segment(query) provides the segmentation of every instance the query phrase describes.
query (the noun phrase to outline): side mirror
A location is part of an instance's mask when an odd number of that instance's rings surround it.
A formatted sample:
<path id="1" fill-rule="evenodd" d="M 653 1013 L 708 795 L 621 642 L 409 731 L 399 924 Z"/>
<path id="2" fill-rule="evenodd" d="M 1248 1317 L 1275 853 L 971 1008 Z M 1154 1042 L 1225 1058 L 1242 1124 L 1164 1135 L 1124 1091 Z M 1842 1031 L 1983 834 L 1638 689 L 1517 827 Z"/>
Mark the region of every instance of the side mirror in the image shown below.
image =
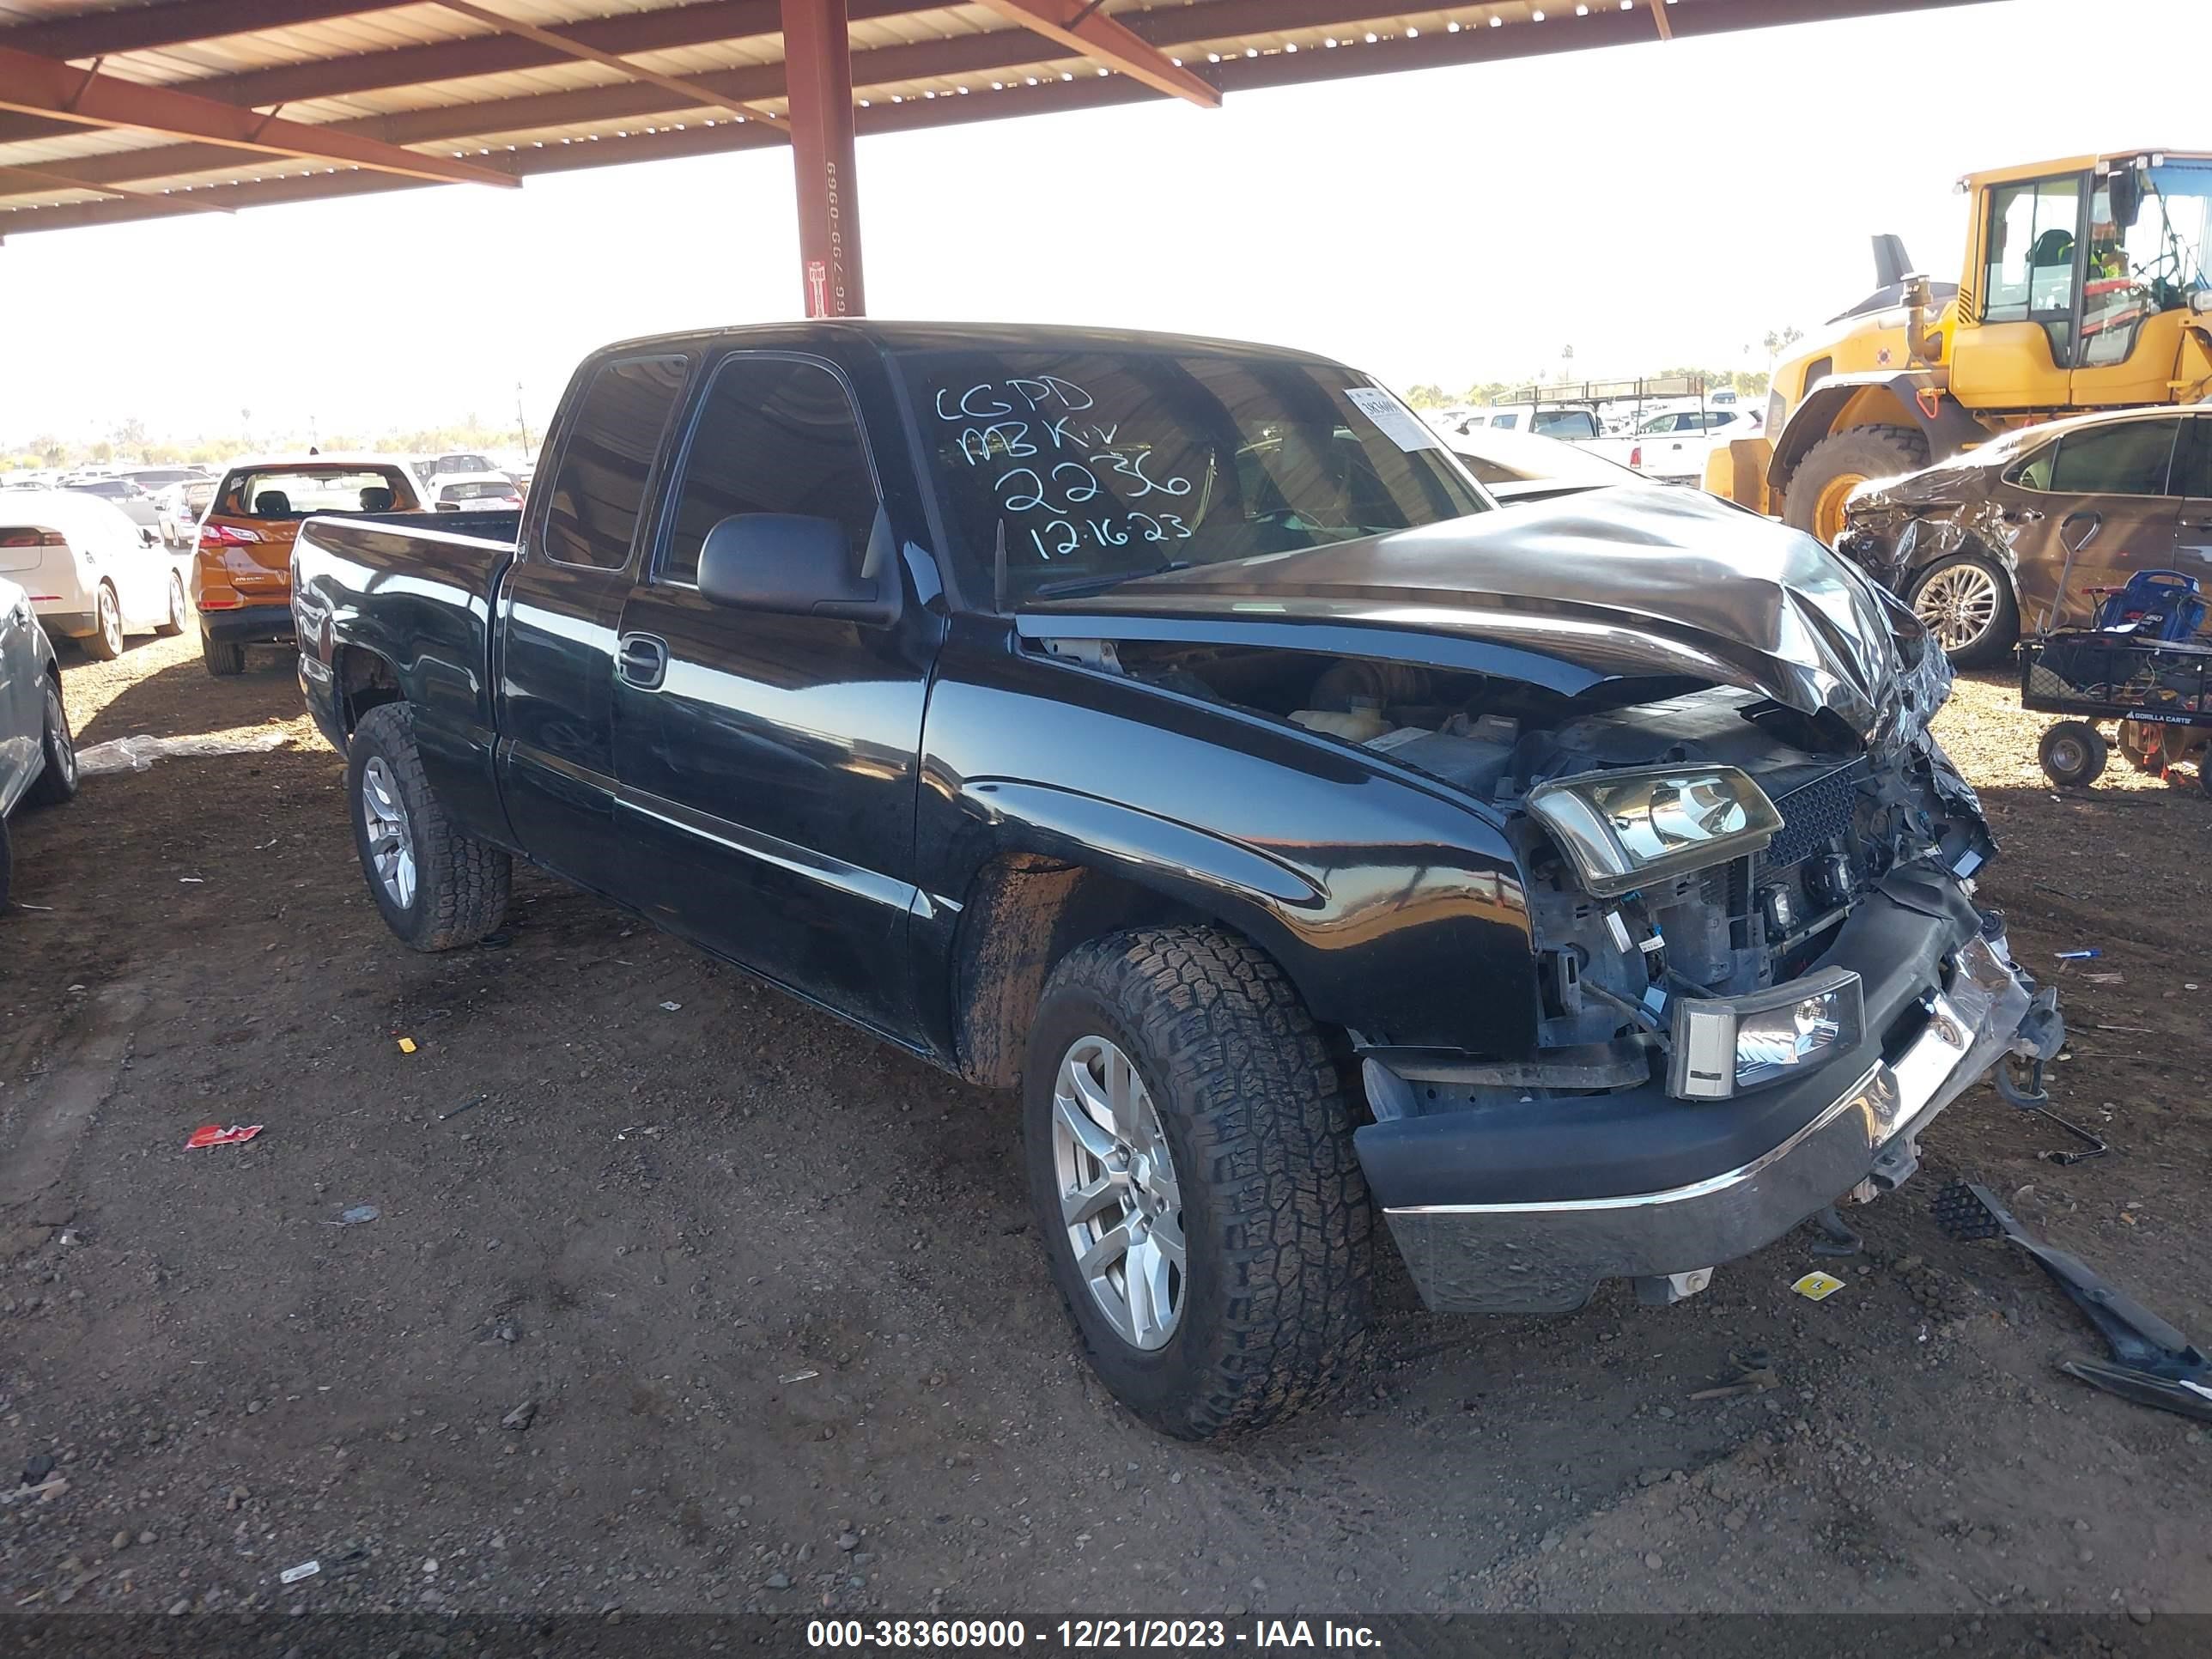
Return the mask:
<path id="1" fill-rule="evenodd" d="M 153 526 L 141 526 L 137 528 L 142 544 L 149 547 L 157 545 L 160 538 L 157 530 Z"/>
<path id="2" fill-rule="evenodd" d="M 740 514 L 723 519 L 710 529 L 699 556 L 698 584 L 702 595 L 714 604 L 776 614 L 819 617 L 880 624 L 894 621 L 898 611 L 895 574 L 878 564 L 873 574 L 857 573 L 846 531 L 834 520 L 805 514 Z"/>

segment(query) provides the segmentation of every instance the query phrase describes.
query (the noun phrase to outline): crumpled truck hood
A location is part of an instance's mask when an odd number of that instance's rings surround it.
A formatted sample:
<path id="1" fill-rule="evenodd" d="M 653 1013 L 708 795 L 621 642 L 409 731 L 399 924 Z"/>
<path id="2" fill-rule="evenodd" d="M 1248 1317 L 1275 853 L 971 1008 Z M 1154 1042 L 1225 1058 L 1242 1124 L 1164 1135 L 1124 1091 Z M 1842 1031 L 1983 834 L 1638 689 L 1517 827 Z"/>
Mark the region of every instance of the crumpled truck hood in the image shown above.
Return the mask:
<path id="1" fill-rule="evenodd" d="M 1756 691 L 1812 718 L 1832 714 L 1862 738 L 1884 750 L 1918 732 L 1948 694 L 1948 668 L 1910 613 L 1851 567 L 1804 534 L 1685 489 L 1608 489 L 1411 530 L 1148 577 L 1093 596 L 1031 601 L 1020 607 L 1016 625 L 1027 637 L 1198 637 L 1230 642 L 1261 635 L 1286 646 L 1313 624 L 1336 624 L 1370 636 L 1358 654 L 1482 667 L 1449 647 L 1474 641 L 1509 648 L 1525 665 L 1522 677 L 1571 696 L 1612 678 L 1688 676 Z"/>

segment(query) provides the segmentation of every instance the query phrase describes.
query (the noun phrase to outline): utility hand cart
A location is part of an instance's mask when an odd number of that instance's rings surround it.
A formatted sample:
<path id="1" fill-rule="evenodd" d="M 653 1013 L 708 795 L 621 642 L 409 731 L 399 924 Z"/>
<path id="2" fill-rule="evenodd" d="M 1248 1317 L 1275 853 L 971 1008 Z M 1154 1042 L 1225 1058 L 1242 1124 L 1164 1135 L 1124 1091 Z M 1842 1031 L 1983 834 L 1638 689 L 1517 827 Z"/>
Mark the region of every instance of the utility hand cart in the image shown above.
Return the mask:
<path id="1" fill-rule="evenodd" d="M 2087 786 L 2105 770 L 2109 748 L 2097 722 L 2116 719 L 2120 748 L 2138 770 L 2162 774 L 2172 765 L 2194 761 L 2201 787 L 2212 794 L 2212 641 L 2200 635 L 2207 609 L 2196 579 L 2178 571 L 2139 571 L 2121 588 L 2091 588 L 2100 599 L 2090 628 L 2052 631 L 2048 611 L 2040 634 L 2020 647 L 2022 706 L 2028 710 L 2069 716 L 2049 727 L 2040 743 L 2038 759 L 2049 779 L 2063 786 Z M 2069 553 L 2058 586 L 2061 605 L 2072 559 L 2098 532 L 2100 514 L 2072 514 L 2061 532 Z"/>

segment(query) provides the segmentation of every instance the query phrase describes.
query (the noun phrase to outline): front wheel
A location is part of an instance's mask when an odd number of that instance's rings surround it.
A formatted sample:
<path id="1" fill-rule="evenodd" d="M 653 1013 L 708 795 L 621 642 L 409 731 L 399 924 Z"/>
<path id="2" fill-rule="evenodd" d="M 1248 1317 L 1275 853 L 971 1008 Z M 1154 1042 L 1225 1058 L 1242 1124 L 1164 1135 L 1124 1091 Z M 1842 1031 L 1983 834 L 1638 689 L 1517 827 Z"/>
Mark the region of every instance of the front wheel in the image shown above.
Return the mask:
<path id="1" fill-rule="evenodd" d="M 2019 641 L 2019 612 L 2011 582 L 2004 572 L 1990 562 L 1972 554 L 1956 554 L 1935 561 L 1908 582 L 1907 603 L 1956 667 L 1981 667 L 2003 659 Z"/>
<path id="2" fill-rule="evenodd" d="M 2064 787 L 2085 787 L 2094 782 L 2106 769 L 2109 753 L 2106 740 L 2094 726 L 2081 720 L 2063 720 L 2051 726 L 2043 736 L 2038 755 L 2043 770 L 2053 782 Z"/>
<path id="3" fill-rule="evenodd" d="M 110 661 L 117 659 L 123 653 L 125 637 L 118 600 L 113 587 L 103 582 L 95 597 L 95 631 L 79 641 L 86 654 L 95 660 Z"/>
<path id="4" fill-rule="evenodd" d="M 1078 948 L 1055 968 L 1037 1007 L 1023 1077 L 1024 1141 L 1034 1205 L 1052 1273 L 1100 1379 L 1124 1406 L 1159 1431 L 1191 1440 L 1262 1427 L 1329 1396 L 1364 1346 L 1373 1273 L 1373 1212 L 1352 1146 L 1351 1109 L 1320 1034 L 1281 970 L 1251 945 L 1209 928 L 1172 928 L 1115 935 Z"/>
<path id="5" fill-rule="evenodd" d="M 59 686 L 50 675 L 44 685 L 41 750 L 44 764 L 39 779 L 29 793 L 29 799 L 43 804 L 59 805 L 72 799 L 77 792 L 79 778 L 77 760 Z"/>
<path id="6" fill-rule="evenodd" d="M 173 573 L 168 581 L 166 619 L 156 626 L 155 632 L 161 636 L 174 637 L 183 634 L 187 611 L 187 603 L 184 586 L 180 578 Z"/>
<path id="7" fill-rule="evenodd" d="M 453 826 L 425 778 L 412 732 L 411 708 L 402 702 L 373 707 L 362 719 L 348 748 L 348 788 L 358 854 L 370 894 L 392 933 L 415 950 L 436 952 L 476 943 L 497 929 L 505 912 L 511 881 L 511 859 L 505 851 L 466 836 Z"/>
<path id="8" fill-rule="evenodd" d="M 1832 549 L 1846 524 L 1846 509 L 1850 495 L 1863 483 L 1913 472 L 1928 465 L 1929 452 L 1926 438 L 1917 430 L 1889 423 L 1846 428 L 1832 434 L 1808 448 L 1790 473 L 1785 489 L 1783 518 L 1787 525 L 1811 534 Z"/>

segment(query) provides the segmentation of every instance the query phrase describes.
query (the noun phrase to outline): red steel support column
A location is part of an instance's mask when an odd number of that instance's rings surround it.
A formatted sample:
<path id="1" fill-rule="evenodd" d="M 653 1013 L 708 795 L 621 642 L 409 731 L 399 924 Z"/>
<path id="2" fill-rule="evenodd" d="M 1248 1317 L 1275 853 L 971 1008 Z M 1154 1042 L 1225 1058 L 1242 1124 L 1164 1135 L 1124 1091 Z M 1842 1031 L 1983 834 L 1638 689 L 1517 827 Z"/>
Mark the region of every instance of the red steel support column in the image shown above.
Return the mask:
<path id="1" fill-rule="evenodd" d="M 810 318 L 865 313 L 854 168 L 854 121 L 846 0 L 781 0 L 789 120 L 796 179 L 805 310 Z"/>

